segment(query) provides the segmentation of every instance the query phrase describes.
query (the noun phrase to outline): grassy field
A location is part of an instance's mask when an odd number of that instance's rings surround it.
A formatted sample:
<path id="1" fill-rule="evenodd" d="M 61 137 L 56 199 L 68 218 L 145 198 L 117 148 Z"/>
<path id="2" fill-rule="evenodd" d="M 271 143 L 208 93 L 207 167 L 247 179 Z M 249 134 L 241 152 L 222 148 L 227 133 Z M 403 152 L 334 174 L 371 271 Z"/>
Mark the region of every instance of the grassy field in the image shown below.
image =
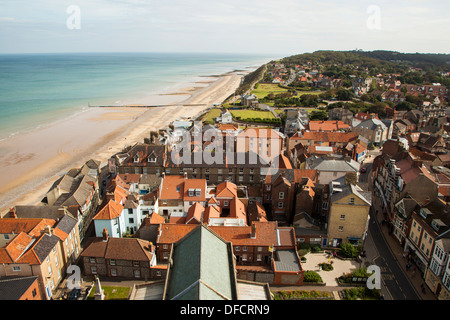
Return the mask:
<path id="1" fill-rule="evenodd" d="M 245 110 L 230 110 L 234 118 L 238 117 L 242 120 L 253 118 L 270 119 L 274 119 L 276 118 L 273 114 L 272 112 L 268 111 Z"/>
<path id="2" fill-rule="evenodd" d="M 221 114 L 221 109 L 211 109 L 205 116 L 203 119 L 204 122 L 213 123 L 215 122 L 215 118 L 220 116 Z"/>
<path id="3" fill-rule="evenodd" d="M 271 84 L 259 83 L 257 87 L 252 92 L 252 94 L 254 94 L 259 98 L 257 99 L 261 99 L 265 97 L 270 93 L 272 93 L 277 94 L 286 92 L 289 90 L 279 87 L 278 84 Z"/>

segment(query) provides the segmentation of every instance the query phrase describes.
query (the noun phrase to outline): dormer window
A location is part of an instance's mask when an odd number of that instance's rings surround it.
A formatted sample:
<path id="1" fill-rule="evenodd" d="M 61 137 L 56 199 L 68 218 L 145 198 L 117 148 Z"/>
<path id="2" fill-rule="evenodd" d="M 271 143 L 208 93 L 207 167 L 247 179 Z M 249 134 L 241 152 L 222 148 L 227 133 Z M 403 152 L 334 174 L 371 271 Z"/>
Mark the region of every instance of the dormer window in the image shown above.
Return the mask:
<path id="1" fill-rule="evenodd" d="M 196 197 L 200 197 L 201 195 L 201 189 L 196 189 L 195 192 Z"/>
<path id="2" fill-rule="evenodd" d="M 193 197 L 194 195 L 194 189 L 189 189 L 188 192 L 189 197 Z"/>
<path id="3" fill-rule="evenodd" d="M 139 163 L 140 158 L 139 157 L 138 155 L 135 155 L 133 159 L 134 161 L 134 163 Z"/>
<path id="4" fill-rule="evenodd" d="M 157 159 L 158 158 L 151 156 L 153 157 L 148 157 L 148 162 L 152 163 L 156 163 Z"/>

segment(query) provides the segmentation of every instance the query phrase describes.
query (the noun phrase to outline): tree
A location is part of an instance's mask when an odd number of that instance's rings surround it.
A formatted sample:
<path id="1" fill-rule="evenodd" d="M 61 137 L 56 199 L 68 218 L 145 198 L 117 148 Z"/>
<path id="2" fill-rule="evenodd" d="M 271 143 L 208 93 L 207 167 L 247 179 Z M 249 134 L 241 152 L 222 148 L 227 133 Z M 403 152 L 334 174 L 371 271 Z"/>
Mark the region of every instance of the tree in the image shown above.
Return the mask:
<path id="1" fill-rule="evenodd" d="M 347 243 L 345 244 L 341 244 L 340 251 L 341 255 L 345 257 L 352 258 L 356 258 L 356 257 L 358 253 L 357 248 L 352 245 L 353 244 Z"/>
<path id="2" fill-rule="evenodd" d="M 338 100 L 348 101 L 353 99 L 354 95 L 354 94 L 352 91 L 345 89 L 342 88 L 338 90 L 336 96 Z"/>
<path id="3" fill-rule="evenodd" d="M 382 118 L 386 117 L 386 104 L 381 102 L 376 102 L 378 103 L 374 103 L 369 109 L 370 114 L 371 113 L 375 113 L 377 114 Z"/>
<path id="4" fill-rule="evenodd" d="M 312 111 L 310 115 L 310 120 L 326 120 L 328 117 L 326 111 L 320 110 L 322 111 Z"/>

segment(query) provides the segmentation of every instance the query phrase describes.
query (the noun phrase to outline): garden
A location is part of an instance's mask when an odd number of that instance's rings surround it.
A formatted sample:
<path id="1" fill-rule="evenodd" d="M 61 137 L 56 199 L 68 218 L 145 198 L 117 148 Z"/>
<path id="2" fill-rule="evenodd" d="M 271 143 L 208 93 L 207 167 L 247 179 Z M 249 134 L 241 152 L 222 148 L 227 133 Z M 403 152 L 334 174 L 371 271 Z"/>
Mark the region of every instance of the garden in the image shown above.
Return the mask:
<path id="1" fill-rule="evenodd" d="M 313 290 L 309 291 L 303 290 L 294 290 L 290 291 L 278 291 L 272 292 L 274 297 L 274 300 L 306 300 L 333 300 L 334 298 L 333 294 L 330 292 L 321 291 Z"/>
<path id="2" fill-rule="evenodd" d="M 110 286 L 101 286 L 104 291 L 105 299 L 103 300 L 128 300 L 128 297 L 131 289 L 130 287 Z M 95 290 L 95 286 L 94 286 L 91 291 L 88 297 L 87 296 L 87 300 L 93 300 L 94 298 Z"/>

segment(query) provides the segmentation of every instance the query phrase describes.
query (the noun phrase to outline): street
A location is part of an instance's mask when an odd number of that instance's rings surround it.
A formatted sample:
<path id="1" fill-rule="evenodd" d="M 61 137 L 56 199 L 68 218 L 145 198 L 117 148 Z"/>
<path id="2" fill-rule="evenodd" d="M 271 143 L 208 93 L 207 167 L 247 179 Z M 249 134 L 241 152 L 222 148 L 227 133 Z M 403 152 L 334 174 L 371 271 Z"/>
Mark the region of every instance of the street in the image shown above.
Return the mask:
<path id="1" fill-rule="evenodd" d="M 378 208 L 372 205 L 370 212 L 370 218 L 367 237 L 365 243 L 365 249 L 368 251 L 366 265 L 374 264 L 380 267 L 381 275 L 381 291 L 386 300 L 420 300 L 420 298 L 400 267 L 388 244 L 385 239 L 381 228 L 386 226 L 380 226 L 380 222 L 383 218 L 379 213 L 377 217 Z M 372 155 L 365 161 L 364 168 L 366 168 L 366 172 L 360 174 L 360 183 L 367 183 L 369 190 L 373 191 L 372 178 L 372 163 L 374 158 L 379 154 L 379 149 L 368 153 Z M 378 203 L 372 200 L 373 204 Z M 376 196 L 372 192 L 372 197 Z"/>

